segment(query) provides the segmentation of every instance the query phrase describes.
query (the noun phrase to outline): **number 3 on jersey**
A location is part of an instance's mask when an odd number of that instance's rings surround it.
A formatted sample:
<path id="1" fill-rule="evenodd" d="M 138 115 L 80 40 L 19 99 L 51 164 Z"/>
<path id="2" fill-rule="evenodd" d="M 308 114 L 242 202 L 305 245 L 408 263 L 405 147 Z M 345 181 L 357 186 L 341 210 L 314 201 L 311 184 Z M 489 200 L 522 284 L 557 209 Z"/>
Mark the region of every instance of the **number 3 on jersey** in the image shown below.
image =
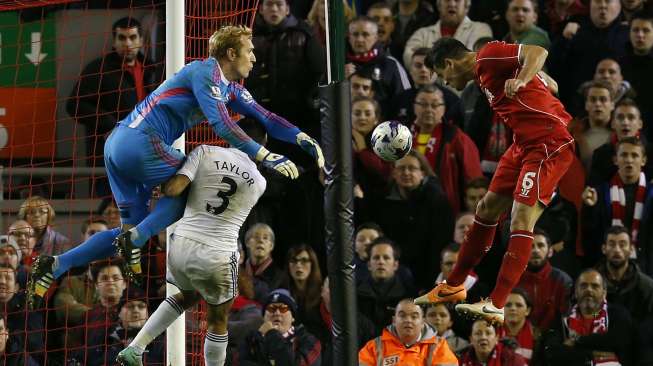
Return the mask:
<path id="1" fill-rule="evenodd" d="M 227 208 L 229 204 L 229 197 L 235 194 L 237 190 L 237 184 L 232 178 L 224 176 L 222 179 L 221 183 L 229 185 L 229 189 L 225 191 L 219 190 L 217 194 L 217 197 L 221 198 L 222 202 L 219 206 L 213 206 L 207 202 L 206 207 L 207 212 L 213 215 L 219 215 L 224 212 Z"/>

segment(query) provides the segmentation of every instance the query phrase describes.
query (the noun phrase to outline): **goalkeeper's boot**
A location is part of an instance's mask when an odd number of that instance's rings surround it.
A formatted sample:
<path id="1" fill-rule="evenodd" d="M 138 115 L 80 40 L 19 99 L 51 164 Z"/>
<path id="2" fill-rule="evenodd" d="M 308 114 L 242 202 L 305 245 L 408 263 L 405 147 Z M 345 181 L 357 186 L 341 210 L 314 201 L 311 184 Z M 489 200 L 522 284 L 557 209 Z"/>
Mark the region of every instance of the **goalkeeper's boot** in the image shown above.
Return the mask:
<path id="1" fill-rule="evenodd" d="M 139 354 L 132 346 L 128 346 L 119 353 L 115 361 L 121 366 L 143 366 L 142 358 L 142 354 Z"/>
<path id="2" fill-rule="evenodd" d="M 504 319 L 504 309 L 495 307 L 489 298 L 487 298 L 473 304 L 460 304 L 456 305 L 455 310 L 462 315 L 466 315 L 475 319 L 484 319 L 494 325 L 503 325 Z"/>
<path id="3" fill-rule="evenodd" d="M 53 272 L 53 267 L 55 259 L 51 256 L 41 255 L 33 263 L 27 286 L 28 305 L 30 309 L 35 309 L 41 305 L 47 292 L 55 280 Z"/>
<path id="4" fill-rule="evenodd" d="M 418 305 L 424 305 L 448 302 L 453 303 L 462 301 L 466 299 L 466 290 L 463 285 L 454 286 L 450 285 L 443 281 L 428 293 L 415 299 L 414 303 Z"/>
<path id="5" fill-rule="evenodd" d="M 124 231 L 116 237 L 113 243 L 117 248 L 118 255 L 122 257 L 125 261 L 124 273 L 133 282 L 137 284 L 141 283 L 142 268 L 141 267 L 141 249 L 134 245 L 131 239 L 131 231 Z"/>

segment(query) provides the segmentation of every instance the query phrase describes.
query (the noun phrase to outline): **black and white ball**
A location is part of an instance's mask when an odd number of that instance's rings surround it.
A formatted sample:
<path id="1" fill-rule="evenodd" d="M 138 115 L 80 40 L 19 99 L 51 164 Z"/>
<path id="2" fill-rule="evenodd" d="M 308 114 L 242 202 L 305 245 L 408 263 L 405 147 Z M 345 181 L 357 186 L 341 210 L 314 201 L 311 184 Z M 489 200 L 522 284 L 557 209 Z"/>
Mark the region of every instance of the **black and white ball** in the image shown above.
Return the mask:
<path id="1" fill-rule="evenodd" d="M 410 150 L 412 146 L 412 134 L 408 127 L 396 121 L 387 121 L 378 125 L 373 131 L 371 139 L 372 150 L 382 159 L 386 161 L 395 161 L 405 156 Z"/>

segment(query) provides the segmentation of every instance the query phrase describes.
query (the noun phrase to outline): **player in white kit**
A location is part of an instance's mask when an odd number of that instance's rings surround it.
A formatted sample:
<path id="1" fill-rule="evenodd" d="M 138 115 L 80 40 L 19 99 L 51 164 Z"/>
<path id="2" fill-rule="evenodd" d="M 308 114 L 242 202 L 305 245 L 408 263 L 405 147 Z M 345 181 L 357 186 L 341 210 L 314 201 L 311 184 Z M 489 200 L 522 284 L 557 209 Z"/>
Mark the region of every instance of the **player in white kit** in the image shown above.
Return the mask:
<path id="1" fill-rule="evenodd" d="M 167 328 L 176 318 L 203 298 L 208 304 L 207 318 L 208 328 L 204 348 L 204 358 L 207 366 L 224 365 L 228 340 L 227 325 L 229 311 L 237 292 L 239 254 L 237 244 L 239 231 L 251 210 L 265 190 L 266 182 L 253 161 L 244 153 L 236 149 L 202 145 L 191 152 L 183 166 L 163 189 L 166 195 L 180 195 L 190 184 L 190 190 L 184 214 L 170 237 L 167 260 L 168 272 L 167 281 L 179 288 L 182 292 L 166 299 L 151 316 L 130 345 L 118 354 L 117 363 L 126 366 L 142 365 L 142 355 L 147 345 Z M 248 135 L 264 144 L 266 131 L 256 121 L 247 119 L 238 124 Z"/>

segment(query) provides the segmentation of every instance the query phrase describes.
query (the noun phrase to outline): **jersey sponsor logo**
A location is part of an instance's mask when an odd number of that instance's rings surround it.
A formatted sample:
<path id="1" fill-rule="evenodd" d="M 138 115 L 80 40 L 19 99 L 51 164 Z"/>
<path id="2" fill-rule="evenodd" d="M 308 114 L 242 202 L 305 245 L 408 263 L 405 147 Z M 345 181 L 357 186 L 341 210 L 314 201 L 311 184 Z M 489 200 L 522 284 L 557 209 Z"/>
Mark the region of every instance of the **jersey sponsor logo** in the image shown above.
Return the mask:
<path id="1" fill-rule="evenodd" d="M 394 356 L 384 357 L 382 360 L 382 361 L 381 365 L 386 366 L 392 366 L 399 365 L 399 356 L 397 355 L 392 355 Z"/>
<path id="2" fill-rule="evenodd" d="M 532 188 L 533 188 L 535 184 L 533 180 L 536 176 L 536 172 L 526 172 L 522 180 L 522 184 L 521 189 L 520 196 L 524 197 L 528 197 Z"/>
<path id="3" fill-rule="evenodd" d="M 214 86 L 210 86 L 211 91 L 211 95 L 216 99 L 220 101 L 224 102 L 228 101 L 227 100 L 225 96 L 224 97 L 219 87 L 212 85 Z"/>

